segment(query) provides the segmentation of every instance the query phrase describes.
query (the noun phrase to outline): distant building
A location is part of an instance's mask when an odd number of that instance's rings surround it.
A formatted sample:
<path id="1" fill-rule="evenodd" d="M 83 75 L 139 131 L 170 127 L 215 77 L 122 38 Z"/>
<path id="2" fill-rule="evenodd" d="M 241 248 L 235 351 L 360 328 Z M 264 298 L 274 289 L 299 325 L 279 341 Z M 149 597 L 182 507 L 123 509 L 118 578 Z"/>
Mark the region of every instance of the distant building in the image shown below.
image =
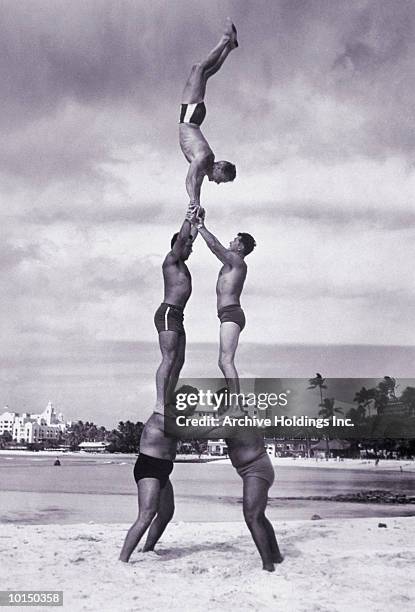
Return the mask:
<path id="1" fill-rule="evenodd" d="M 383 407 L 382 414 L 384 416 L 396 416 L 400 417 L 404 416 L 406 417 L 411 416 L 411 412 L 409 406 L 405 404 L 397 398 L 389 398 L 387 404 Z"/>
<path id="2" fill-rule="evenodd" d="M 350 455 L 351 443 L 347 441 L 338 439 L 331 439 L 327 441 L 322 439 L 317 444 L 313 444 L 311 450 L 314 458 L 326 458 L 328 449 L 331 457 L 344 457 Z"/>
<path id="3" fill-rule="evenodd" d="M 307 448 L 307 441 L 302 438 L 264 438 L 264 445 L 267 453 L 271 456 L 307 456 L 308 451 Z"/>
<path id="4" fill-rule="evenodd" d="M 228 452 L 228 448 L 227 445 L 223 439 L 219 439 L 217 440 L 208 440 L 207 445 L 207 447 L 208 453 L 212 455 L 227 456 Z"/>
<path id="5" fill-rule="evenodd" d="M 19 414 L 9 411 L 8 406 L 5 406 L 5 412 L 0 415 L 0 435 L 6 432 L 10 433 L 12 436 L 13 430 L 13 426 L 15 418 Z"/>
<path id="6" fill-rule="evenodd" d="M 4 413 L 0 415 L 0 435 L 6 431 L 10 433 L 13 439 L 18 442 L 33 443 L 56 440 L 71 426 L 71 422 L 65 422 L 61 413 L 57 414 L 50 400 L 44 411 L 40 414 L 10 412 L 6 405 Z"/>
<path id="7" fill-rule="evenodd" d="M 105 452 L 107 448 L 110 444 L 109 442 L 101 441 L 97 442 L 83 442 L 78 445 L 78 447 L 81 451 L 90 452 Z"/>

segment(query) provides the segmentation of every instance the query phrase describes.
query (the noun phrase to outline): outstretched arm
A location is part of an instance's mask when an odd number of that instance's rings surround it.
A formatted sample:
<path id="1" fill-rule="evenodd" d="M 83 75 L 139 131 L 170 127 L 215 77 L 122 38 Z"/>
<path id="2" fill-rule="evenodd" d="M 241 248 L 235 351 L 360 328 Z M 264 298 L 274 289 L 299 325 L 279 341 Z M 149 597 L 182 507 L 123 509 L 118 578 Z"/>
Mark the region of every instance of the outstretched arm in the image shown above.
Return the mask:
<path id="1" fill-rule="evenodd" d="M 180 229 L 176 240 L 171 250 L 171 254 L 173 255 L 175 259 L 179 259 L 182 255 L 187 241 L 190 237 L 194 240 L 198 232 L 197 228 L 190 223 L 190 220 L 195 211 L 195 207 L 190 204 L 187 210 L 186 216 Z"/>
<path id="2" fill-rule="evenodd" d="M 208 168 L 212 164 L 214 157 L 210 155 L 198 155 L 191 161 L 186 178 L 186 189 L 190 200 L 190 204 L 196 206 L 200 206 L 200 199 L 201 187 Z"/>
<path id="3" fill-rule="evenodd" d="M 195 241 L 198 234 L 198 228 L 196 226 L 192 225 L 191 224 L 191 228 L 190 235 L 191 237 L 193 242 Z"/>
<path id="4" fill-rule="evenodd" d="M 229 263 L 234 261 L 233 255 L 228 249 L 224 247 L 216 237 L 205 227 L 204 220 L 204 210 L 201 208 L 199 208 L 198 216 L 192 217 L 192 224 L 197 227 L 198 231 L 205 241 L 208 247 L 217 258 L 223 263 Z"/>

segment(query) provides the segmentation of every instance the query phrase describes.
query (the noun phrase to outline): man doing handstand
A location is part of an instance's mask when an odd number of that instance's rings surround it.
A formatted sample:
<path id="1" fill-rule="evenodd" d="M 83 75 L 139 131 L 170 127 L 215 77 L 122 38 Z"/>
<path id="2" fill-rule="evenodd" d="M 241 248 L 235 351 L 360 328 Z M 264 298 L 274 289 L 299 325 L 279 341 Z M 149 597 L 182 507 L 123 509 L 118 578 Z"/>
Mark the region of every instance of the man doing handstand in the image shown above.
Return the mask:
<path id="1" fill-rule="evenodd" d="M 207 80 L 219 70 L 232 49 L 238 46 L 235 27 L 228 17 L 224 33 L 216 47 L 209 53 L 206 59 L 193 65 L 192 69 L 183 91 L 180 117 L 179 134 L 180 146 L 186 158 L 190 165 L 186 179 L 186 187 L 191 203 L 199 205 L 201 186 L 205 175 L 211 181 L 218 183 L 233 181 L 236 175 L 236 170 L 234 165 L 226 161 L 215 162 L 215 156 L 201 131 L 200 127 L 206 115 L 206 109 L 204 101 Z"/>

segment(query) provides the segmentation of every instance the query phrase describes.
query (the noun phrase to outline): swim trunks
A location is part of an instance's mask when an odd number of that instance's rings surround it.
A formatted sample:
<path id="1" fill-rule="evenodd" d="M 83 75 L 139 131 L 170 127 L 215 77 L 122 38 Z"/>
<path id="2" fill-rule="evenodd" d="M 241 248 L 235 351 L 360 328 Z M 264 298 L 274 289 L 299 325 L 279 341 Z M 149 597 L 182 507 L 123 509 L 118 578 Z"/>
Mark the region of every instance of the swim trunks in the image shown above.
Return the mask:
<path id="1" fill-rule="evenodd" d="M 183 323 L 184 317 L 183 308 L 163 302 L 156 311 L 154 318 L 154 322 L 158 332 L 165 331 L 173 331 L 181 335 L 185 334 Z"/>
<path id="2" fill-rule="evenodd" d="M 218 313 L 218 317 L 222 323 L 227 322 L 233 322 L 239 325 L 241 331 L 244 329 L 246 322 L 245 316 L 243 311 L 239 304 L 232 304 L 219 309 Z"/>
<path id="3" fill-rule="evenodd" d="M 200 126 L 202 123 L 206 115 L 206 107 L 203 101 L 202 102 L 190 104 L 181 104 L 180 123 L 191 123 Z"/>
<path id="4" fill-rule="evenodd" d="M 149 456 L 142 453 L 140 453 L 135 464 L 133 472 L 136 483 L 143 478 L 154 478 L 160 480 L 160 488 L 163 488 L 166 484 L 169 477 L 173 469 L 173 463 L 172 461 Z"/>
<path id="5" fill-rule="evenodd" d="M 268 455 L 265 451 L 263 454 L 249 463 L 245 465 L 236 468 L 237 471 L 241 478 L 252 477 L 256 477 L 264 480 L 271 486 L 273 483 L 275 477 L 274 470 Z"/>

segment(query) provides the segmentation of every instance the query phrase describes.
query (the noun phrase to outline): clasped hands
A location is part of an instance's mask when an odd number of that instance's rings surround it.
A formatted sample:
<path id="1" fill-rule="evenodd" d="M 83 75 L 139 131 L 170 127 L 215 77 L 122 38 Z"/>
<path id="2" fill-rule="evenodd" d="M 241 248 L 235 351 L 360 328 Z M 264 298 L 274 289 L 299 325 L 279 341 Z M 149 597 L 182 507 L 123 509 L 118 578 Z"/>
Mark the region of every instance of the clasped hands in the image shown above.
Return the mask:
<path id="1" fill-rule="evenodd" d="M 205 210 L 199 205 L 191 201 L 190 202 L 187 211 L 186 215 L 186 219 L 194 226 L 198 228 L 198 229 L 204 226 Z"/>

